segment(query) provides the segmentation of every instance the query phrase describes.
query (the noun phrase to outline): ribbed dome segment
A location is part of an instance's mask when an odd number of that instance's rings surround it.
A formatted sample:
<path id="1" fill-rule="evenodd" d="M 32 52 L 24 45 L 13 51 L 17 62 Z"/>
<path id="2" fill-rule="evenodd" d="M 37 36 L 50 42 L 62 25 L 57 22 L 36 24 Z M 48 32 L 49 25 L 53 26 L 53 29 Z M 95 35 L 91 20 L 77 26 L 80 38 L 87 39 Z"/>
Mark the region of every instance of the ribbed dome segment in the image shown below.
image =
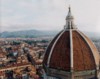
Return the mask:
<path id="1" fill-rule="evenodd" d="M 56 39 L 54 46 L 51 51 L 52 54 L 51 55 L 49 63 L 49 67 L 51 68 L 62 69 L 60 70 L 70 71 L 70 38 L 69 31 L 64 31 L 66 32 L 61 33 L 61 37 L 60 35 L 59 38 Z"/>
<path id="2" fill-rule="evenodd" d="M 96 69 L 96 65 L 92 50 L 91 49 L 87 42 L 87 40 L 85 40 L 85 38 L 81 36 L 82 35 L 77 32 L 77 31 L 73 31 L 73 35 L 72 33 L 73 39 L 73 53 L 74 59 L 73 57 L 74 63 L 74 71 L 78 71 L 91 70 Z"/>
<path id="3" fill-rule="evenodd" d="M 51 50 L 53 45 L 54 45 L 55 40 L 57 39 L 61 32 L 60 33 L 55 36 L 55 37 L 51 42 L 47 48 L 44 59 L 44 64 L 47 65 L 47 62 L 49 61 L 47 61 Z"/>

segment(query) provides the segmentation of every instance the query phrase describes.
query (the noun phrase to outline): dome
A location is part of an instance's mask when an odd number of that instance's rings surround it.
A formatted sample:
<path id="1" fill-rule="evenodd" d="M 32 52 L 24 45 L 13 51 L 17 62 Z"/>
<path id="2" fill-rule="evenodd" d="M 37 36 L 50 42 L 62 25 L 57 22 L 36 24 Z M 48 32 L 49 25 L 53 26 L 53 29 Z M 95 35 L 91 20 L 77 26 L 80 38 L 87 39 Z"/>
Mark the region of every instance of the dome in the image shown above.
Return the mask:
<path id="1" fill-rule="evenodd" d="M 46 50 L 43 62 L 43 66 L 45 71 L 47 75 L 53 76 L 57 76 L 59 78 L 64 79 L 68 78 L 69 79 L 74 79 L 69 76 L 81 79 L 82 77 L 82 79 L 86 79 L 95 78 L 98 70 L 99 68 L 99 54 L 97 49 L 93 43 L 87 36 L 77 29 L 75 25 L 73 23 L 73 18 L 69 18 L 67 18 L 67 21 L 65 27 L 61 32 L 56 35 L 47 48 L 47 50 Z M 72 17 L 71 15 L 69 16 L 68 17 Z M 69 13 L 70 15 L 70 12 Z"/>
<path id="2" fill-rule="evenodd" d="M 44 59 L 44 65 L 49 66 L 47 67 L 59 69 L 70 72 L 71 70 L 71 60 L 73 60 L 73 70 L 75 71 L 79 71 L 92 70 L 97 68 L 98 65 L 99 67 L 99 54 L 96 48 L 90 39 L 78 30 L 72 30 L 72 39 L 71 37 L 70 39 L 71 35 L 69 30 L 64 30 L 61 32 L 52 40 L 47 49 L 46 52 Z M 73 52 L 73 58 L 71 58 L 71 52 Z M 71 44 L 71 40 L 73 43 L 73 48 L 70 46 L 72 46 Z"/>

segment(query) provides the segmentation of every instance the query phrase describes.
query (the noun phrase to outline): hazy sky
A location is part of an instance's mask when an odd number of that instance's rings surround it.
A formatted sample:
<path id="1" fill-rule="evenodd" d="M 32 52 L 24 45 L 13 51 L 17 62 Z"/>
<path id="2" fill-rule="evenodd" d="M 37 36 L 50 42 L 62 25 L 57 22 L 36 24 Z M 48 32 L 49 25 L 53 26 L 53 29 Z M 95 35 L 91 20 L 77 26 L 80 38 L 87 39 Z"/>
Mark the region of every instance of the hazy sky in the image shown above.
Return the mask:
<path id="1" fill-rule="evenodd" d="M 7 31 L 24 30 L 34 29 L 45 30 L 61 30 L 65 24 L 65 18 L 67 14 L 68 10 L 69 0 L 0 0 L 0 31 Z M 72 14 L 74 15 L 75 19 L 75 23 L 80 30 L 91 31 L 95 32 L 99 32 L 100 30 L 100 0 L 70 0 L 70 2 L 72 10 Z"/>

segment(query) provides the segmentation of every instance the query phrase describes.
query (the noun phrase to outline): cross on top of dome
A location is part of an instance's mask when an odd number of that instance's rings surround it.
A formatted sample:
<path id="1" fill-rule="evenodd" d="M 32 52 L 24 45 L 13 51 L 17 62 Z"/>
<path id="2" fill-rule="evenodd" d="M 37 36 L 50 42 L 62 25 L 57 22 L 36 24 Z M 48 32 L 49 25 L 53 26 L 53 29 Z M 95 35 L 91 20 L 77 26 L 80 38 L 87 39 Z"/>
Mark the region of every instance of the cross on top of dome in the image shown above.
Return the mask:
<path id="1" fill-rule="evenodd" d="M 74 23 L 74 17 L 72 15 L 71 11 L 71 7 L 69 5 L 69 9 L 68 14 L 66 18 L 66 22 L 65 29 L 77 29 Z"/>

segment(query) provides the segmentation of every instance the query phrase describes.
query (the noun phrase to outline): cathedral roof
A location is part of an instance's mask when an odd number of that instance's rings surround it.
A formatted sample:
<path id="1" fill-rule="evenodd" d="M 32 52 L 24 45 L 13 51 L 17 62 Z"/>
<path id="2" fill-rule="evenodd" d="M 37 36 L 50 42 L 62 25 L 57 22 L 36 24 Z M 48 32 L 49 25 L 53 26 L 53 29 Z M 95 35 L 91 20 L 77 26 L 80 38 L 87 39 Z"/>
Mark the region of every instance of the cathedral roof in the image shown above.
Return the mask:
<path id="1" fill-rule="evenodd" d="M 43 63 L 44 67 L 53 68 L 51 69 L 56 69 L 69 72 L 72 70 L 75 71 L 79 71 L 96 70 L 98 68 L 99 64 L 99 54 L 97 49 L 93 43 L 88 37 L 78 30 L 74 24 L 73 20 L 74 19 L 70 17 L 73 17 L 70 12 L 71 12 L 69 7 L 69 12 L 67 17 L 66 20 L 66 24 L 64 29 L 59 33 L 58 33 L 48 46 L 45 54 Z"/>

